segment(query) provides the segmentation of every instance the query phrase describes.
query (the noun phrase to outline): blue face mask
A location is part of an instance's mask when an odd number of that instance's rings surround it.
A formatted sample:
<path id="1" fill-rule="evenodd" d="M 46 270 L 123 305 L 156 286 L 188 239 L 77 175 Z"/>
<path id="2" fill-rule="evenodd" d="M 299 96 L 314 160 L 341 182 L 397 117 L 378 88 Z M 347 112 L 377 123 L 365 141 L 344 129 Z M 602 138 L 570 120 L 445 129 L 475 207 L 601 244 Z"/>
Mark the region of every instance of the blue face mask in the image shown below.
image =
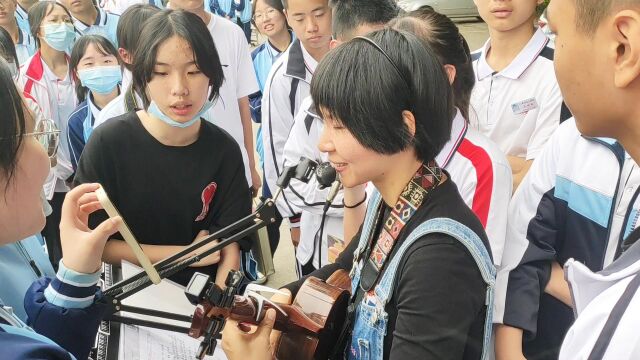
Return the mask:
<path id="1" fill-rule="evenodd" d="M 198 121 L 204 113 L 208 111 L 213 105 L 213 103 L 211 100 L 207 100 L 200 111 L 190 120 L 184 123 L 178 122 L 172 119 L 161 111 L 155 102 L 156 101 L 151 101 L 147 112 L 157 118 L 169 125 L 173 127 L 182 128 L 186 128 L 192 125 Z"/>
<path id="2" fill-rule="evenodd" d="M 46 43 L 54 49 L 60 51 L 64 51 L 68 50 L 75 39 L 75 30 L 72 24 L 66 23 L 54 23 L 50 24 L 43 25 L 44 33 L 44 39 Z"/>
<path id="3" fill-rule="evenodd" d="M 120 66 L 95 66 L 95 67 L 78 71 L 78 76 L 83 86 L 87 87 L 93 92 L 99 94 L 110 94 L 122 80 L 122 74 Z"/>

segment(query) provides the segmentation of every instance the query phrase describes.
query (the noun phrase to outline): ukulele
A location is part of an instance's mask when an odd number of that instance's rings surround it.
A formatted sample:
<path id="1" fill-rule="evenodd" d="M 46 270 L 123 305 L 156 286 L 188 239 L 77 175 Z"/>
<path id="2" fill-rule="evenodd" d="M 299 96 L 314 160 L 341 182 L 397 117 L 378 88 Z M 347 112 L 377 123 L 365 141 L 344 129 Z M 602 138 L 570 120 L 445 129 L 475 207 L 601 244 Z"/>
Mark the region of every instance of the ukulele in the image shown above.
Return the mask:
<path id="1" fill-rule="evenodd" d="M 217 307 L 208 301 L 201 302 L 196 308 L 189 336 L 196 338 L 203 336 L 212 319 L 224 319 L 228 318 L 241 322 L 253 324 L 259 324 L 268 309 L 274 309 L 276 313 L 274 329 L 282 332 L 276 355 L 279 360 L 302 360 L 319 359 L 326 360 L 331 356 L 338 340 L 347 314 L 347 309 L 350 298 L 350 279 L 348 273 L 344 270 L 337 270 L 326 282 L 314 277 L 309 277 L 303 284 L 291 304 L 273 303 L 259 296 L 245 295 L 234 295 L 232 303 L 228 306 Z"/>

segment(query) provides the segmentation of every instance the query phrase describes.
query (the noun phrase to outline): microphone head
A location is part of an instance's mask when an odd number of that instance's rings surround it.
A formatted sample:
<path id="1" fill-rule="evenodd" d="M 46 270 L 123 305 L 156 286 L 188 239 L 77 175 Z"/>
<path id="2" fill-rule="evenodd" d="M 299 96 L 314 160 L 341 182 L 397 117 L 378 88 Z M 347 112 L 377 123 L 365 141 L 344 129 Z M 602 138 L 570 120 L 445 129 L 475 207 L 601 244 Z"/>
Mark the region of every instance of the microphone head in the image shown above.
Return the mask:
<path id="1" fill-rule="evenodd" d="M 319 184 L 320 190 L 325 188 L 330 187 L 337 178 L 337 173 L 333 167 L 331 166 L 329 162 L 325 162 L 318 165 L 316 169 L 316 178 Z"/>

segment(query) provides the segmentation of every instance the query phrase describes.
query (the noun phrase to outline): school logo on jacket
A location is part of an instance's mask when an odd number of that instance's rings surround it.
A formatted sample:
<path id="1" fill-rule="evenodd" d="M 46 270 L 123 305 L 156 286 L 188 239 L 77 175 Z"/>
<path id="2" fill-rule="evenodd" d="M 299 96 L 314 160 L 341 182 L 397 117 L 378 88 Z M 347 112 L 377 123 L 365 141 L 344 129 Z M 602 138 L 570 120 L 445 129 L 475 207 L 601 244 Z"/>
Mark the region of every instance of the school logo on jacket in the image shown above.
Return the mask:
<path id="1" fill-rule="evenodd" d="M 201 197 L 202 202 L 203 206 L 201 212 L 195 220 L 196 222 L 204 220 L 208 213 L 210 204 L 215 194 L 217 188 L 217 184 L 215 182 L 211 182 L 210 184 L 206 186 L 202 192 Z"/>

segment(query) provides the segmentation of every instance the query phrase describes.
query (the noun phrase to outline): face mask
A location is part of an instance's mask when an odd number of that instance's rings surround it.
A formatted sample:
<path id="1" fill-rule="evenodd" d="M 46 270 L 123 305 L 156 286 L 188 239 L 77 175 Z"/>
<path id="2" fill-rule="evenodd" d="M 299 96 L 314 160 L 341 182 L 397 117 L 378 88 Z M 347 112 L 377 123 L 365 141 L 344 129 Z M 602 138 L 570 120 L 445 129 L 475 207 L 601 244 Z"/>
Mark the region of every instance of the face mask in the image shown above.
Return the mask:
<path id="1" fill-rule="evenodd" d="M 78 76 L 83 86 L 87 87 L 93 92 L 99 94 L 110 94 L 122 80 L 121 68 L 118 66 L 97 66 L 92 68 L 80 70 L 78 72 Z"/>
<path id="2" fill-rule="evenodd" d="M 192 125 L 201 118 L 202 115 L 206 112 L 213 106 L 213 101 L 207 100 L 200 111 L 190 120 L 186 122 L 182 123 L 175 121 L 165 114 L 160 110 L 155 102 L 151 101 L 149 108 L 147 110 L 148 113 L 154 116 L 169 125 L 173 127 L 182 128 L 186 128 Z"/>
<path id="3" fill-rule="evenodd" d="M 54 24 L 47 24 L 43 26 L 44 30 L 44 39 L 48 45 L 56 50 L 61 51 L 65 51 L 70 48 L 71 45 L 75 39 L 75 32 L 74 27 L 70 24 L 64 23 Z"/>

